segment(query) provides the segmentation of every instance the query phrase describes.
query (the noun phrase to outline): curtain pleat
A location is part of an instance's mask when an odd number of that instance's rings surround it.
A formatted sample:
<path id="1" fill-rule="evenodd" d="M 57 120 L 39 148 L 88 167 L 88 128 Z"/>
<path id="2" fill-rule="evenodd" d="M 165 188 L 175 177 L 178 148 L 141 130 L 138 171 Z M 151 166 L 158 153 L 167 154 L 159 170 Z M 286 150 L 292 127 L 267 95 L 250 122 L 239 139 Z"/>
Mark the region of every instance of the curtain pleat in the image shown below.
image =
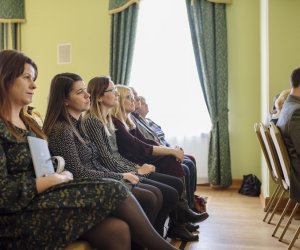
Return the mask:
<path id="1" fill-rule="evenodd" d="M 20 36 L 20 31 L 21 23 L 25 22 L 24 7 L 24 0 L 1 0 L 0 3 L 0 49 L 14 49 L 19 50 L 21 49 Z"/>
<path id="2" fill-rule="evenodd" d="M 195 0 L 192 6 L 190 0 L 186 0 L 189 21 L 198 74 L 205 100 L 212 122 L 212 127 L 208 161 L 209 181 L 212 186 L 219 186 L 226 187 L 232 185 L 231 166 L 229 141 L 228 122 L 228 77 L 227 54 L 227 38 L 226 15 L 226 9 L 224 4 L 219 4 L 211 3 L 206 0 Z"/>
<path id="3" fill-rule="evenodd" d="M 138 4 L 134 3 L 127 8 L 121 12 L 116 13 L 112 14 L 111 25 L 111 36 L 110 59 L 110 74 L 113 81 L 118 84 L 128 85 L 130 78 L 130 74 L 132 63 L 135 42 L 137 22 L 138 16 Z"/>
<path id="4" fill-rule="evenodd" d="M 20 23 L 0 23 L 0 49 L 12 49 L 19 50 L 21 49 L 20 42 Z"/>

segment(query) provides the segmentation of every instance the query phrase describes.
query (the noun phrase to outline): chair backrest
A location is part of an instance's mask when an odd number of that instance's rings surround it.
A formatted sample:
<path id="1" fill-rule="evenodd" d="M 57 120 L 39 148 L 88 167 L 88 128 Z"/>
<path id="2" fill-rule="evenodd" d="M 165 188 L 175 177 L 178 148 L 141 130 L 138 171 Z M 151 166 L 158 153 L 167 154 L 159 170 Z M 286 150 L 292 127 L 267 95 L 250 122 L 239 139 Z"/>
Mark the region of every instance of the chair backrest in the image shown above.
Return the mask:
<path id="1" fill-rule="evenodd" d="M 270 134 L 276 150 L 280 163 L 280 164 L 283 174 L 284 179 L 287 185 L 290 186 L 290 159 L 284 142 L 280 131 L 276 125 L 272 122 L 270 124 Z"/>
<path id="2" fill-rule="evenodd" d="M 254 129 L 256 134 L 262 151 L 267 164 L 268 169 L 271 176 L 274 182 L 278 183 L 278 176 L 279 176 L 276 170 L 275 164 L 273 158 L 269 156 L 271 152 L 266 142 L 265 142 L 267 139 L 264 131 L 268 129 L 261 123 L 255 123 L 254 125 Z"/>
<path id="3" fill-rule="evenodd" d="M 254 128 L 261 146 L 263 152 L 271 175 L 273 180 L 280 185 L 286 190 L 290 189 L 289 188 L 284 179 L 283 172 L 282 172 L 279 160 L 273 143 L 271 137 L 269 130 L 261 121 L 260 123 L 256 123 Z"/>

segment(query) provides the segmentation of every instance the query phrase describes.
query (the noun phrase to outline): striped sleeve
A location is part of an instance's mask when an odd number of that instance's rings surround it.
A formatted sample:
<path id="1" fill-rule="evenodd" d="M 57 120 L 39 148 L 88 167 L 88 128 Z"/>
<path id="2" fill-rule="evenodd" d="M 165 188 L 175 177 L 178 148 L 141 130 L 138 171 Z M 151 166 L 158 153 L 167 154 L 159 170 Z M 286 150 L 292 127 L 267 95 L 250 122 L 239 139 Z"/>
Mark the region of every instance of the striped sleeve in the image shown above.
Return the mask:
<path id="1" fill-rule="evenodd" d="M 72 172 L 75 178 L 112 178 L 118 180 L 124 179 L 120 173 L 111 172 L 99 164 L 92 164 L 92 162 L 83 163 L 81 158 L 90 152 L 84 148 L 79 148 L 80 143 L 75 137 L 73 132 L 66 125 L 62 123 L 63 124 L 56 124 L 53 129 L 49 137 L 49 147 L 53 155 L 59 155 L 63 157 L 66 163 L 65 168 L 71 172 Z"/>
<path id="2" fill-rule="evenodd" d="M 84 123 L 87 134 L 96 146 L 100 155 L 99 161 L 101 162 L 103 166 L 112 171 L 120 173 L 132 172 L 136 172 L 136 164 L 127 160 L 120 155 L 120 157 L 116 157 L 113 153 L 110 147 L 109 140 L 104 127 L 101 121 L 95 117 L 91 116 L 92 115 L 87 115 L 84 120 Z"/>

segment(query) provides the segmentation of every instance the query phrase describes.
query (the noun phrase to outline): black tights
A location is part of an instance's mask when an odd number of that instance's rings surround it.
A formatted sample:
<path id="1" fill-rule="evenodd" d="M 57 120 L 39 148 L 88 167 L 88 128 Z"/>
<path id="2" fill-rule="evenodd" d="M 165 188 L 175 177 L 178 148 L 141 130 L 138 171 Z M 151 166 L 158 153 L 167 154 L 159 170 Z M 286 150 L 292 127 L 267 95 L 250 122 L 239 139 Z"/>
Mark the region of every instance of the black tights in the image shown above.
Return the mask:
<path id="1" fill-rule="evenodd" d="M 132 240 L 149 250 L 172 250 L 177 249 L 159 235 L 153 227 L 137 201 L 131 193 L 120 205 L 118 209 L 112 213 L 112 217 L 108 217 L 104 220 L 82 235 L 80 238 L 89 242 L 95 249 L 116 250 L 130 250 L 130 235 L 131 233 Z"/>
<path id="2" fill-rule="evenodd" d="M 114 250 L 131 250 L 130 230 L 127 223 L 122 220 L 118 218 L 112 217 L 106 217 L 102 222 L 97 224 L 81 236 L 80 239 L 87 241 L 92 247 L 97 249 Z"/>
<path id="3" fill-rule="evenodd" d="M 156 187 L 151 185 L 139 183 L 139 184 L 132 189 L 132 193 L 138 201 L 141 206 L 146 214 L 152 225 L 155 221 L 163 203 L 163 197 L 161 191 Z"/>
<path id="4" fill-rule="evenodd" d="M 136 200 L 133 195 L 131 195 L 120 204 L 120 207 L 112 214 L 116 217 L 126 222 L 129 226 L 131 233 L 132 239 L 137 243 L 145 248 L 147 248 L 150 250 L 158 250 L 156 249 L 165 250 L 172 250 L 177 249 L 165 240 L 158 234 L 149 221 L 146 216 L 144 212 L 141 208 L 139 204 Z"/>
<path id="5" fill-rule="evenodd" d="M 163 204 L 161 209 L 154 224 L 154 226 L 158 233 L 162 236 L 163 236 L 164 232 L 164 225 L 167 218 L 170 214 L 171 211 L 175 209 L 177 204 L 179 200 L 179 192 L 182 192 L 182 188 L 183 184 L 182 184 L 181 180 L 175 177 L 162 174 L 158 173 L 152 173 L 147 177 L 149 178 L 145 178 L 141 181 L 144 183 L 150 184 L 159 188 L 162 193 L 163 197 Z"/>

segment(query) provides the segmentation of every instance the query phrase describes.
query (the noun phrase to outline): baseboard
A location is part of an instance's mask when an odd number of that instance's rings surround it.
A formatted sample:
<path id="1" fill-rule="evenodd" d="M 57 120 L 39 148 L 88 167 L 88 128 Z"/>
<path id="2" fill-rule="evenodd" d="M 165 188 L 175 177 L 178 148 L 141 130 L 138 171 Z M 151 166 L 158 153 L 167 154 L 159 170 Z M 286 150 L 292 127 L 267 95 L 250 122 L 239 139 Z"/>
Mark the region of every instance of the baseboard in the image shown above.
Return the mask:
<path id="1" fill-rule="evenodd" d="M 242 179 L 233 179 L 232 182 L 233 183 L 229 186 L 213 185 L 207 182 L 205 183 L 206 182 L 201 183 L 197 183 L 197 186 L 209 186 L 214 189 L 225 189 L 229 188 L 238 189 L 240 188 L 242 183 Z"/>
<path id="2" fill-rule="evenodd" d="M 264 197 L 263 193 L 261 192 L 260 196 L 259 196 L 262 207 L 262 209 L 263 207 L 265 212 L 265 209 L 266 205 L 270 198 L 271 197 Z"/>
<path id="3" fill-rule="evenodd" d="M 197 185 L 205 185 L 209 183 L 208 178 L 209 177 L 197 177 Z"/>
<path id="4" fill-rule="evenodd" d="M 275 212 L 275 213 L 280 214 L 284 211 L 282 210 L 284 210 L 289 198 L 287 197 L 283 197 Z M 268 197 L 264 198 L 262 194 L 260 197 L 265 213 L 266 211 L 266 206 L 268 203 L 270 199 L 270 197 Z M 288 208 L 287 213 L 288 214 L 290 214 L 294 208 L 294 207 L 296 204 L 296 202 L 294 201 L 292 201 Z M 300 209 L 298 209 L 295 216 L 300 217 Z M 277 198 L 276 201 L 272 207 L 271 212 L 272 212 L 278 200 Z"/>
<path id="5" fill-rule="evenodd" d="M 231 187 L 233 188 L 235 188 L 239 189 L 241 187 L 242 183 L 243 180 L 241 179 L 234 179 L 233 178 L 232 183 Z"/>

